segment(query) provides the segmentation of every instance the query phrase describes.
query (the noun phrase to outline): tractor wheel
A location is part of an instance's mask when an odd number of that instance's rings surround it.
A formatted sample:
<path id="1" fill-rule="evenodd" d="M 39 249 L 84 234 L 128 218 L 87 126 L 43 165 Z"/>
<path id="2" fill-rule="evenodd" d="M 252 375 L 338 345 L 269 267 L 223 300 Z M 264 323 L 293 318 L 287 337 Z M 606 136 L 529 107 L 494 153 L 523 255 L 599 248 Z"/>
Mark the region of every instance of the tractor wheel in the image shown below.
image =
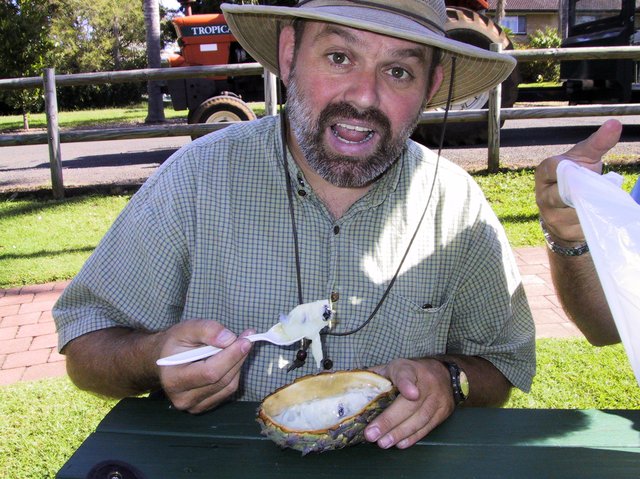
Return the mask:
<path id="1" fill-rule="evenodd" d="M 249 106 L 238 97 L 227 95 L 223 95 L 210 98 L 201 103 L 196 109 L 189 112 L 188 119 L 188 124 L 207 123 L 221 123 L 235 121 L 248 121 L 256 119 L 256 116 Z M 203 135 L 193 134 L 191 139 L 195 139 Z"/>
<path id="2" fill-rule="evenodd" d="M 502 29 L 486 16 L 465 8 L 447 8 L 448 21 L 445 28 L 448 36 L 456 40 L 481 48 L 489 50 L 491 43 L 502 44 L 503 50 L 513 49 L 513 44 Z M 448 122 L 446 126 L 445 144 L 450 146 L 474 144 L 487 141 L 488 129 L 486 120 L 477 122 Z M 520 76 L 517 67 L 502 84 L 501 104 L 503 108 L 512 107 L 517 99 Z M 412 136 L 414 140 L 430 146 L 437 146 L 440 140 L 442 128 L 440 124 L 420 124 Z M 486 92 L 461 104 L 453 104 L 450 110 L 466 110 L 488 108 L 489 93 Z"/>

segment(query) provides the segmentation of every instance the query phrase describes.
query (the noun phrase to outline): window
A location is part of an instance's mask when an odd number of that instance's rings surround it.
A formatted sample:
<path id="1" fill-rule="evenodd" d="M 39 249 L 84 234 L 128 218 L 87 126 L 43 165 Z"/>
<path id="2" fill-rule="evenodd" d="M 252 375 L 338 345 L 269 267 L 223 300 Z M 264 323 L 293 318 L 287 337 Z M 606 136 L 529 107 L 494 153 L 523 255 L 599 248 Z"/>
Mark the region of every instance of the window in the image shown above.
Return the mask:
<path id="1" fill-rule="evenodd" d="M 515 34 L 519 34 L 523 35 L 527 33 L 526 30 L 526 16 L 505 16 L 501 22 L 501 26 L 509 29 Z"/>

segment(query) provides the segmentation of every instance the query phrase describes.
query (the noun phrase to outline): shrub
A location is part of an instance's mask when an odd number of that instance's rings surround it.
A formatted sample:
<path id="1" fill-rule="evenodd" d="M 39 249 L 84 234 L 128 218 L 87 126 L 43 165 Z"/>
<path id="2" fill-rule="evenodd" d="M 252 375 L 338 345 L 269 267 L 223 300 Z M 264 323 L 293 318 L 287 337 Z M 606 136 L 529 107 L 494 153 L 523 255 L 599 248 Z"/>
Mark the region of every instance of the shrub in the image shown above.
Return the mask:
<path id="1" fill-rule="evenodd" d="M 558 61 L 554 60 L 543 60 L 531 62 L 522 62 L 519 67 L 523 83 L 552 82 L 559 82 L 560 78 L 560 66 Z M 519 45 L 518 48 L 535 49 L 558 48 L 561 46 L 561 39 L 556 28 L 546 27 L 544 31 L 538 30 L 533 34 L 528 36 L 529 40 L 528 45 Z"/>

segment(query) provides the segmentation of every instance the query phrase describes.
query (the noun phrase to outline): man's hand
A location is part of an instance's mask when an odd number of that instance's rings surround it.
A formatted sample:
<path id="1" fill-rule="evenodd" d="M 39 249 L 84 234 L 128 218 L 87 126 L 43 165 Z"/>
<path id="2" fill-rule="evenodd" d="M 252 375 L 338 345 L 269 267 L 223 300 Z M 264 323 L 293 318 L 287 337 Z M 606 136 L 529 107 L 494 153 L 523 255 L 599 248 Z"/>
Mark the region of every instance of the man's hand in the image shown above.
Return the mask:
<path id="1" fill-rule="evenodd" d="M 251 348 L 251 341 L 242 338 L 253 331 L 245 331 L 240 338 L 217 322 L 209 320 L 190 320 L 178 324 L 166 331 L 166 340 L 161 349 L 160 358 L 205 344 L 223 348 L 221 352 L 204 360 L 182 365 L 158 367 L 160 380 L 163 389 L 174 406 L 179 409 L 194 413 L 200 413 L 216 406 L 223 402 L 237 390 L 241 368 Z"/>
<path id="2" fill-rule="evenodd" d="M 141 394 L 163 388 L 176 408 L 194 413 L 199 413 L 214 407 L 228 398 L 238 387 L 240 369 L 251 348 L 251 342 L 238 337 L 213 320 L 191 320 L 179 323 L 165 331 L 154 333 L 119 327 L 108 328 L 85 334 L 71 341 L 65 348 L 67 371 L 71 379 L 79 388 L 103 395 L 118 398 Z M 157 359 L 205 344 L 225 349 L 206 360 L 178 366 L 156 366 Z"/>
<path id="3" fill-rule="evenodd" d="M 403 449 L 413 445 L 451 415 L 455 407 L 451 387 L 449 372 L 441 362 L 434 359 L 422 359 L 418 360 L 398 359 L 384 366 L 371 369 L 391 379 L 398 389 L 400 393 L 396 400 L 365 429 L 365 436 L 368 441 L 375 442 L 382 448 L 397 447 Z"/>
<path id="4" fill-rule="evenodd" d="M 571 160 L 586 168 L 598 173 L 602 172 L 602 156 L 615 146 L 621 136 L 622 126 L 618 120 L 608 120 L 590 137 L 574 146 L 564 154 L 548 158 L 540 163 L 536 169 L 535 184 L 536 201 L 542 218 L 548 230 L 554 239 L 567 244 L 575 243 L 584 241 L 584 235 L 580 226 L 575 209 L 567 206 L 561 199 L 558 191 L 556 170 L 559 162 L 563 160 Z"/>

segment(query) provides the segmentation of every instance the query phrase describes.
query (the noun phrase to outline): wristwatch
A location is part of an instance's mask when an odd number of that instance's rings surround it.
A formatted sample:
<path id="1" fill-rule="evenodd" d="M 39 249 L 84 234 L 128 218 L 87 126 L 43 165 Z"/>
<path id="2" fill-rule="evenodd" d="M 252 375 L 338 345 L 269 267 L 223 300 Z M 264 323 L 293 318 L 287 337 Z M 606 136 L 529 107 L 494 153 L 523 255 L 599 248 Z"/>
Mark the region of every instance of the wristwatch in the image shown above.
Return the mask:
<path id="1" fill-rule="evenodd" d="M 454 401 L 456 407 L 462 404 L 467 398 L 469 394 L 469 383 L 465 372 L 454 362 L 450 361 L 440 360 L 445 367 L 449 370 Z"/>
<path id="2" fill-rule="evenodd" d="M 589 252 L 589 245 L 585 242 L 573 247 L 568 247 L 560 245 L 553 240 L 545 225 L 545 224 L 541 217 L 539 220 L 542 231 L 547 245 L 552 252 L 561 256 L 570 257 L 580 256 L 588 252 Z"/>

